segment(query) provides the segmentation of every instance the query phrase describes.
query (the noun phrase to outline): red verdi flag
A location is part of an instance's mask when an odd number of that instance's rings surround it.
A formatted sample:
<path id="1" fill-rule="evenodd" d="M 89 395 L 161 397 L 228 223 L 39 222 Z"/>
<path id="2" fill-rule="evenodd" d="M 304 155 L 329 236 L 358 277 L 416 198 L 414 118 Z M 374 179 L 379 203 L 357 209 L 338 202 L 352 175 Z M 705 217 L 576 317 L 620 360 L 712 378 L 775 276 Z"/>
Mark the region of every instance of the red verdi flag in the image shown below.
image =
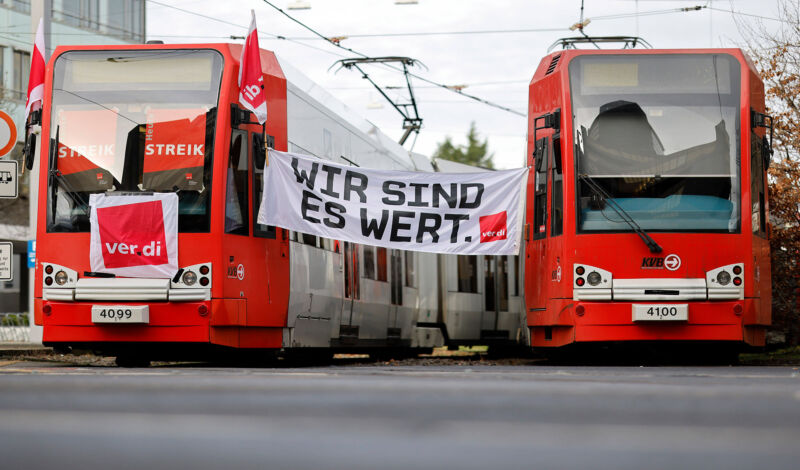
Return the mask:
<path id="1" fill-rule="evenodd" d="M 238 80 L 240 90 L 239 99 L 240 103 L 255 114 L 259 123 L 262 124 L 267 120 L 267 113 L 266 98 L 264 92 L 263 78 L 260 57 L 260 53 L 256 23 L 255 14 L 251 9 L 252 18 L 245 44 L 242 50 L 240 58 L 240 66 Z"/>
<path id="2" fill-rule="evenodd" d="M 178 248 L 177 235 L 178 213 L 178 198 L 176 193 L 154 193 L 150 195 L 111 195 L 102 193 L 90 195 L 90 263 L 92 271 L 109 273 L 125 277 L 152 278 L 172 278 L 178 269 Z"/>
<path id="3" fill-rule="evenodd" d="M 43 27 L 43 21 L 41 18 L 36 32 L 34 45 L 31 57 L 30 71 L 25 112 L 25 120 L 27 121 L 29 115 L 32 109 L 38 109 L 41 105 L 44 92 L 45 68 L 46 61 L 44 56 L 45 52 L 45 47 Z"/>

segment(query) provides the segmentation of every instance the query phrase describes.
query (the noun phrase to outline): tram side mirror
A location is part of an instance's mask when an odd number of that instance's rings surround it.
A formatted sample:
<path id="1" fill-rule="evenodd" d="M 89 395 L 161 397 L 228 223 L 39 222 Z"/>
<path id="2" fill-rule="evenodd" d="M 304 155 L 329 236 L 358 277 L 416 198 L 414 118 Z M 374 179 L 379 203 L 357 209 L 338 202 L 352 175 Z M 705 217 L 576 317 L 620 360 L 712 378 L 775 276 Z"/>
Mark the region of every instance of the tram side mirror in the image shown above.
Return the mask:
<path id="1" fill-rule="evenodd" d="M 231 114 L 230 119 L 231 127 L 235 129 L 241 125 L 248 124 L 257 124 L 259 123 L 250 121 L 251 113 L 249 110 L 240 108 L 236 103 L 231 103 Z"/>
<path id="2" fill-rule="evenodd" d="M 25 166 L 29 171 L 33 169 L 35 157 L 37 140 L 36 138 L 36 134 L 31 134 L 27 136 L 23 150 L 24 162 Z"/>
<path id="3" fill-rule="evenodd" d="M 41 119 L 42 113 L 40 108 L 31 112 L 25 127 L 26 136 L 25 145 L 23 149 L 24 162 L 25 166 L 28 170 L 32 170 L 34 163 L 36 151 L 37 138 L 36 137 L 38 131 L 34 132 L 29 132 L 32 126 L 41 126 Z"/>

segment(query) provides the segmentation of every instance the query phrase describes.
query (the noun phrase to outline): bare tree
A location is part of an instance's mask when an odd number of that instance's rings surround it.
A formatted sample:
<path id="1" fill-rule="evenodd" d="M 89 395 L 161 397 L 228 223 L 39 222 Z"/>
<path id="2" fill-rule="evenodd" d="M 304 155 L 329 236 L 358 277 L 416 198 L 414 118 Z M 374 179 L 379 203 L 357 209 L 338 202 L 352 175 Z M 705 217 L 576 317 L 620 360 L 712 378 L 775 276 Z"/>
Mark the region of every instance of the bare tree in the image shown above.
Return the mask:
<path id="1" fill-rule="evenodd" d="M 748 53 L 754 61 L 764 81 L 768 114 L 774 117 L 774 134 L 772 163 L 769 172 L 769 202 L 772 229 L 771 234 L 773 296 L 773 328 L 785 334 L 787 343 L 795 345 L 800 342 L 800 315 L 797 310 L 800 298 L 800 203 L 800 110 L 800 0 L 779 0 L 781 22 L 735 18 L 747 43 Z"/>

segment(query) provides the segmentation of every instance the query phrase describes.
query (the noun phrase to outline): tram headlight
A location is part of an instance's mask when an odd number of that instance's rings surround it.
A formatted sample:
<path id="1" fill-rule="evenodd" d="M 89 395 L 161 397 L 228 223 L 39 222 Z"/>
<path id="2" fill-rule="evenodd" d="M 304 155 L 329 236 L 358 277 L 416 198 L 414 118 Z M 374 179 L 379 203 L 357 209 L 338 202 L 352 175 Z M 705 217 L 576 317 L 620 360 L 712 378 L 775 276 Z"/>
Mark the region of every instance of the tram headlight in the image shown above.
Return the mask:
<path id="1" fill-rule="evenodd" d="M 62 286 L 67 283 L 68 279 L 68 275 L 63 271 L 58 271 L 55 276 L 55 282 L 60 286 Z"/>
<path id="2" fill-rule="evenodd" d="M 596 286 L 601 283 L 602 278 L 600 274 L 596 271 L 592 271 L 592 272 L 588 274 L 587 279 L 588 283 L 592 286 Z"/>
<path id="3" fill-rule="evenodd" d="M 182 281 L 185 285 L 190 286 L 194 285 L 197 281 L 197 276 L 194 272 L 190 271 L 186 271 L 183 275 L 182 277 Z"/>
<path id="4" fill-rule="evenodd" d="M 724 270 L 718 273 L 717 278 L 717 283 L 722 286 L 728 285 L 730 283 L 731 279 L 731 274 Z"/>

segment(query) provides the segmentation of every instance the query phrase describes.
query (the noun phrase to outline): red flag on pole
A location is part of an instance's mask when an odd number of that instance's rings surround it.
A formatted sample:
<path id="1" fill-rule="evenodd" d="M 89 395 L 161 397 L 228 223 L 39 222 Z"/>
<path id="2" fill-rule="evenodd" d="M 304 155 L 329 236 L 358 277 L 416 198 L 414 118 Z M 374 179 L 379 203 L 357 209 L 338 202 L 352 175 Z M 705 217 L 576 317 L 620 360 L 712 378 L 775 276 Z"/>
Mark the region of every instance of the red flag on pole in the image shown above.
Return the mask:
<path id="1" fill-rule="evenodd" d="M 26 104 L 25 113 L 25 120 L 26 122 L 31 111 L 40 108 L 43 100 L 45 75 L 45 45 L 44 38 L 43 19 L 41 19 L 37 28 L 33 50 L 31 56 L 31 62 Z"/>
<path id="2" fill-rule="evenodd" d="M 259 123 L 262 124 L 266 121 L 267 117 L 266 97 L 265 97 L 258 39 L 255 14 L 251 9 L 252 18 L 245 44 L 241 52 L 238 82 L 240 90 L 239 100 L 241 104 L 255 114 Z"/>

